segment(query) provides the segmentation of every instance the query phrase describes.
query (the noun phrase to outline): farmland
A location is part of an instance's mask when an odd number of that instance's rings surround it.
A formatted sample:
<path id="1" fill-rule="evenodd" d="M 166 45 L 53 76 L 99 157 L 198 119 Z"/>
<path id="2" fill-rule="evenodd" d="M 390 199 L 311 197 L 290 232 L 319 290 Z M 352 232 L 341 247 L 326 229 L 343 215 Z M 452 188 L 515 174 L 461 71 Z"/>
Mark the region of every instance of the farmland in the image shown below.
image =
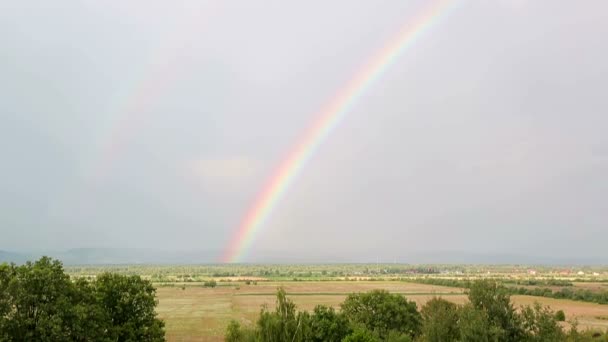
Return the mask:
<path id="1" fill-rule="evenodd" d="M 197 265 L 165 266 L 133 265 L 100 267 L 96 266 L 67 267 L 67 271 L 74 277 L 94 277 L 101 272 L 109 271 L 127 274 L 136 274 L 153 281 L 157 288 L 158 314 L 166 323 L 168 341 L 217 341 L 222 340 L 227 324 L 234 319 L 245 325 L 253 325 L 263 305 L 273 308 L 277 288 L 282 287 L 300 310 L 311 310 L 320 303 L 338 308 L 349 293 L 382 289 L 401 294 L 421 306 L 432 297 L 440 296 L 450 301 L 461 304 L 468 301 L 463 288 L 420 283 L 416 281 L 479 279 L 484 278 L 497 279 L 509 287 L 550 288 L 555 291 L 565 288 L 588 290 L 595 293 L 608 290 L 608 271 L 602 268 L 571 268 L 570 274 L 564 274 L 563 268 L 547 267 L 536 267 L 532 275 L 529 266 L 518 266 L 398 265 L 355 264 L 351 265 Z M 608 306 L 586 302 L 515 294 L 511 297 L 516 306 L 533 304 L 537 302 L 565 312 L 568 321 L 577 320 L 579 327 L 603 330 L 608 329 Z M 204 283 L 213 279 L 215 287 L 206 287 Z"/>
<path id="2" fill-rule="evenodd" d="M 348 293 L 368 291 L 372 289 L 385 289 L 395 293 L 400 293 L 417 303 L 419 307 L 434 296 L 439 296 L 456 303 L 463 303 L 467 300 L 461 289 L 422 284 L 389 281 L 319 282 L 292 282 L 264 282 L 257 285 L 219 286 L 215 288 L 204 288 L 197 285 L 183 287 L 177 286 L 159 288 L 157 293 L 159 299 L 158 314 L 167 323 L 167 336 L 170 341 L 202 341 L 221 340 L 226 326 L 231 319 L 235 319 L 245 324 L 253 324 L 263 304 L 273 308 L 276 288 L 282 286 L 301 310 L 312 310 L 318 303 L 338 307 Z M 608 320 L 602 319 L 608 316 L 608 306 L 596 304 L 529 296 L 512 296 L 516 306 L 532 304 L 537 301 L 556 310 L 565 310 L 568 319 L 576 318 L 582 328 L 598 328 L 604 330 L 608 328 Z"/>

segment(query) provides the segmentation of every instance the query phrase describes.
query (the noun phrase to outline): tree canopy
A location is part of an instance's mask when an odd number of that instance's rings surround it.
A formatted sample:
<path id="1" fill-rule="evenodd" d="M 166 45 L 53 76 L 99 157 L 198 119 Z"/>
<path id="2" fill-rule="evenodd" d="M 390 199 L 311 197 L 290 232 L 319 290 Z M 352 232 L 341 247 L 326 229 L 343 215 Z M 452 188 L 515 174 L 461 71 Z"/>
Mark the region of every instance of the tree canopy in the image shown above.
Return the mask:
<path id="1" fill-rule="evenodd" d="M 113 274 L 103 274 L 93 281 L 78 280 L 73 281 L 64 272 L 61 262 L 43 256 L 40 260 L 19 266 L 6 264 L 0 265 L 0 341 L 147 341 L 151 342 L 164 341 L 163 322 L 157 318 L 154 309 L 156 305 L 155 291 L 151 284 L 137 276 L 125 276 Z"/>
<path id="2" fill-rule="evenodd" d="M 481 281 L 473 282 L 468 293 L 469 302 L 460 306 L 442 298 L 432 298 L 418 311 L 416 304 L 400 295 L 381 290 L 349 295 L 342 304 L 340 312 L 325 306 L 317 306 L 313 312 L 298 311 L 283 289 L 277 291 L 277 305 L 274 311 L 263 308 L 256 326 L 243 326 L 235 321 L 231 322 L 226 333 L 226 340 L 230 342 L 309 341 L 377 342 L 381 341 L 396 342 L 493 342 L 497 341 L 520 342 L 559 342 L 598 341 L 591 332 L 579 332 L 575 324 L 567 333 L 557 320 L 561 317 L 549 308 L 536 304 L 515 309 L 505 288 L 493 281 Z M 597 334 L 605 340 L 608 336 Z"/>

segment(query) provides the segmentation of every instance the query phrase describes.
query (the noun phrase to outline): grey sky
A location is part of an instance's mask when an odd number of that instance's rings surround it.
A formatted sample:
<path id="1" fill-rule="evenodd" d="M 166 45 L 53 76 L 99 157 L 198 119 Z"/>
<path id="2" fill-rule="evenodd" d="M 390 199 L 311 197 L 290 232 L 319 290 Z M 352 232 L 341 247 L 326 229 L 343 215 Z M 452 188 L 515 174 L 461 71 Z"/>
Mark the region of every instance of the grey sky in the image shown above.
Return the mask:
<path id="1" fill-rule="evenodd" d="M 0 6 L 0 249 L 19 250 L 88 247 L 126 247 L 201 250 L 223 250 L 257 192 L 321 107 L 376 52 L 383 47 L 406 21 L 414 19 L 429 1 L 208 1 L 204 2 L 134 1 L 58 1 L 47 3 L 4 1 Z M 307 255 L 349 258 L 402 258 L 411 253 L 452 251 L 608 257 L 608 62 L 607 1 L 463 1 L 408 49 L 363 96 L 306 167 L 258 235 L 248 260 L 272 251 L 286 251 L 305 259 Z"/>

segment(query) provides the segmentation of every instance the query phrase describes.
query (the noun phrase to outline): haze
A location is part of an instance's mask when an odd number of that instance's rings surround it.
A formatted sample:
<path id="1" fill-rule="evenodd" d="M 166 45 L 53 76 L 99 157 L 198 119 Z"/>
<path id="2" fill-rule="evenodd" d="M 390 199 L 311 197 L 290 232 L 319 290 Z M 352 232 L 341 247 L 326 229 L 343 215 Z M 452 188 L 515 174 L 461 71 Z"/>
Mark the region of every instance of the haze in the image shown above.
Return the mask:
<path id="1" fill-rule="evenodd" d="M 60 0 L 47 3 L 8 1 L 0 4 L 0 249 L 13 251 L 60 250 L 75 248 L 141 248 L 171 251 L 213 251 L 219 257 L 260 190 L 327 101 L 410 20 L 428 6 L 428 1 L 269 1 L 225 2 L 113 1 L 109 2 Z M 411 255 L 453 252 L 510 254 L 537 257 L 574 257 L 607 260 L 608 222 L 608 44 L 607 1 L 480 1 L 463 1 L 435 23 L 368 89 L 310 161 L 258 234 L 244 261 L 318 260 L 331 261 L 408 261 Z"/>

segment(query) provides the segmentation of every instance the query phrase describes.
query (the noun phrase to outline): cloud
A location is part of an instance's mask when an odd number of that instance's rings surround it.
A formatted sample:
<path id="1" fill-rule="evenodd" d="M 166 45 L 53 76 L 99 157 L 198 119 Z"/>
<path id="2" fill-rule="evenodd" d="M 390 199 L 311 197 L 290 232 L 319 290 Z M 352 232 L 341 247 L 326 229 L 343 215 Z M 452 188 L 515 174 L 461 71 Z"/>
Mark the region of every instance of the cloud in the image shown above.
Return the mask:
<path id="1" fill-rule="evenodd" d="M 204 189 L 204 190 L 218 195 L 225 194 L 225 195 L 240 191 L 244 188 L 251 186 L 261 175 L 261 163 L 257 160 L 243 156 L 234 156 L 230 157 L 207 159 L 199 159 L 190 161 L 186 163 L 186 174 L 188 179 Z"/>

